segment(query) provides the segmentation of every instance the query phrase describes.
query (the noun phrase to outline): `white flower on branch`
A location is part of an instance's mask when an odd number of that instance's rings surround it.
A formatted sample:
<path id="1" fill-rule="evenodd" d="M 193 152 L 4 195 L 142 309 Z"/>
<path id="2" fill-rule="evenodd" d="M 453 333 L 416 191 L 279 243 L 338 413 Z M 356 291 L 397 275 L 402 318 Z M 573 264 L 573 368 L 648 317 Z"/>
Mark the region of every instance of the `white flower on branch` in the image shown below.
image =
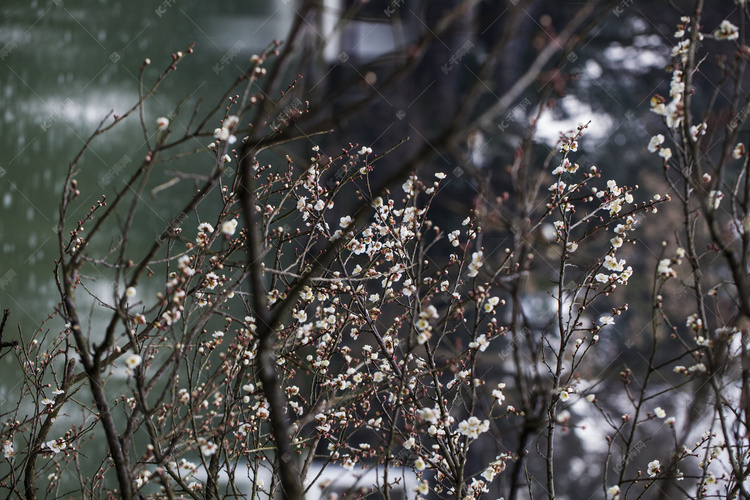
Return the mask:
<path id="1" fill-rule="evenodd" d="M 478 349 L 482 352 L 486 351 L 486 350 L 489 345 L 489 341 L 484 334 L 479 335 L 475 341 L 470 343 L 469 347 L 473 349 Z"/>
<path id="2" fill-rule="evenodd" d="M 202 438 L 199 440 L 201 453 L 205 456 L 211 456 L 215 454 L 218 450 L 218 445 L 217 445 L 211 441 L 208 441 Z"/>
<path id="3" fill-rule="evenodd" d="M 489 430 L 490 420 L 479 420 L 477 417 L 473 416 L 468 419 L 459 423 L 459 433 L 475 440 L 480 434 Z"/>
<path id="4" fill-rule="evenodd" d="M 236 219 L 232 219 L 227 221 L 222 224 L 221 231 L 226 237 L 232 236 L 235 232 L 238 223 Z"/>
<path id="5" fill-rule="evenodd" d="M 604 326 L 605 325 L 612 325 L 615 323 L 614 318 L 610 315 L 604 315 L 599 318 L 599 322 Z"/>
<path id="6" fill-rule="evenodd" d="M 455 247 L 459 246 L 460 242 L 459 240 L 460 232 L 459 230 L 454 230 L 448 234 L 448 239 L 451 244 Z"/>
<path id="7" fill-rule="evenodd" d="M 235 136 L 231 134 L 230 129 L 226 127 L 222 127 L 214 129 L 214 137 L 221 141 L 225 141 L 229 144 L 234 144 L 237 140 Z"/>
<path id="8" fill-rule="evenodd" d="M 694 125 L 690 127 L 690 133 L 692 138 L 694 142 L 697 142 L 699 137 L 705 135 L 707 128 L 707 123 L 703 122 L 698 125 Z"/>
<path id="9" fill-rule="evenodd" d="M 417 411 L 419 417 L 433 424 L 437 423 L 440 416 L 440 410 L 437 408 L 423 408 Z"/>
<path id="10" fill-rule="evenodd" d="M 709 208 L 716 211 L 719 207 L 724 195 L 721 191 L 711 190 L 709 193 Z"/>
<path id="11" fill-rule="evenodd" d="M 142 362 L 142 358 L 140 355 L 136 354 L 132 354 L 127 358 L 125 362 L 127 367 L 132 370 L 139 366 Z"/>
<path id="12" fill-rule="evenodd" d="M 670 267 L 671 263 L 671 259 L 662 259 L 659 263 L 657 269 L 657 273 L 665 277 L 676 277 L 675 271 Z"/>
<path id="13" fill-rule="evenodd" d="M 14 444 L 13 446 L 13 441 L 9 440 L 5 440 L 3 443 L 3 449 L 4 457 L 8 460 L 12 460 L 15 455 Z"/>
<path id="14" fill-rule="evenodd" d="M 660 471 L 661 473 L 661 465 L 659 460 L 654 460 L 648 464 L 648 468 L 647 470 L 650 477 L 655 477 Z"/>
<path id="15" fill-rule="evenodd" d="M 595 280 L 600 283 L 608 283 L 609 281 L 609 276 L 606 274 L 602 273 L 598 273 L 595 277 Z"/>
<path id="16" fill-rule="evenodd" d="M 719 40 L 737 40 L 739 37 L 739 28 L 727 20 L 723 20 L 719 26 L 714 32 L 713 35 Z"/>
<path id="17" fill-rule="evenodd" d="M 471 277 L 475 277 L 479 274 L 479 269 L 484 265 L 483 253 L 482 251 L 472 252 L 472 260 L 469 265 L 469 269 L 468 276 Z"/>
<path id="18" fill-rule="evenodd" d="M 48 441 L 43 444 L 51 451 L 55 454 L 60 452 L 67 447 L 67 443 L 61 439 L 56 440 L 52 440 Z"/>
<path id="19" fill-rule="evenodd" d="M 652 137 L 649 142 L 648 147 L 648 151 L 652 153 L 658 151 L 660 145 L 664 143 L 665 137 L 661 134 L 656 134 L 658 135 Z"/>

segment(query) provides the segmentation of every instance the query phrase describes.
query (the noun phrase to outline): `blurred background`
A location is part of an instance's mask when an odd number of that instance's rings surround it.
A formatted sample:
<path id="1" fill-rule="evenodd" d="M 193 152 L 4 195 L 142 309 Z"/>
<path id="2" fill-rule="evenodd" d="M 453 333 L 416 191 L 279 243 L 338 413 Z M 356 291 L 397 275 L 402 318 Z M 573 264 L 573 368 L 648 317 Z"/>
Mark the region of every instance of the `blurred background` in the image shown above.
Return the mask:
<path id="1" fill-rule="evenodd" d="M 453 175 L 448 190 L 462 195 L 447 197 L 446 208 L 462 218 L 477 192 L 476 179 L 488 174 L 502 192 L 503 173 L 548 91 L 554 106 L 541 112 L 533 142 L 543 150 L 553 148 L 560 132 L 572 129 L 580 120 L 593 122 L 583 143 L 584 164 L 600 164 L 623 182 L 657 182 L 659 161 L 644 150 L 648 138 L 659 126 L 658 117 L 648 112 L 651 94 L 668 89 L 667 65 L 677 13 L 645 2 L 624 2 L 607 12 L 568 55 L 556 35 L 581 9 L 582 2 L 348 1 L 327 0 L 307 11 L 295 2 L 226 1 L 219 8 L 198 1 L 94 1 L 3 1 L 0 34 L 1 101 L 3 116 L 0 155 L 0 303 L 14 310 L 14 318 L 24 329 L 37 327 L 40 316 L 56 306 L 56 295 L 50 274 L 55 248 L 60 185 L 68 164 L 107 113 L 122 114 L 138 100 L 138 68 L 147 56 L 153 61 L 146 84 L 171 62 L 171 54 L 195 42 L 195 52 L 162 86 L 146 108 L 150 120 L 170 114 L 182 99 L 216 98 L 248 65 L 249 57 L 276 39 L 284 41 L 291 27 L 305 15 L 293 58 L 288 60 L 273 99 L 299 75 L 303 76 L 293 94 L 311 102 L 304 129 L 313 131 L 317 122 L 334 127 L 337 134 L 324 140 L 341 147 L 350 142 L 371 146 L 378 154 L 408 136 L 409 141 L 379 169 L 387 170 L 429 142 L 436 148 L 424 163 Z M 497 103 L 526 71 L 545 46 L 560 44 L 539 75 L 494 118 L 473 126 L 449 145 L 435 138 L 453 120 L 469 91 L 479 80 L 483 92 L 463 118 L 466 123 Z M 97 180 L 121 160 L 138 161 L 144 140 L 135 117 L 97 143 L 81 165 L 83 179 Z M 435 39 L 423 41 L 449 13 L 453 16 Z M 487 58 L 497 59 L 491 74 L 476 74 Z M 84 193 L 93 201 L 106 188 Z M 493 47 L 506 37 L 501 52 L 492 54 Z M 346 106 L 370 98 L 352 112 Z"/>
<path id="2" fill-rule="evenodd" d="M 513 243 L 511 220 L 497 205 L 516 196 L 510 184 L 511 166 L 524 143 L 532 153 L 534 169 L 549 168 L 561 133 L 574 129 L 579 122 L 591 122 L 575 161 L 585 168 L 596 165 L 621 185 L 640 185 L 645 193 L 666 192 L 659 158 L 645 150 L 649 137 L 661 131 L 660 118 L 649 111 L 653 94 L 668 95 L 670 54 L 683 2 L 498 0 L 424 0 L 225 1 L 220 3 L 179 0 L 24 1 L 4 0 L 0 9 L 0 108 L 3 114 L 0 154 L 0 307 L 12 310 L 5 341 L 38 329 L 60 300 L 51 271 L 57 254 L 58 210 L 61 188 L 69 163 L 107 113 L 123 114 L 138 101 L 138 69 L 147 57 L 152 61 L 144 79 L 148 86 L 172 61 L 172 54 L 194 43 L 195 53 L 183 61 L 146 106 L 146 124 L 173 113 L 186 97 L 188 103 L 173 125 L 179 134 L 187 125 L 194 106 L 204 98 L 207 111 L 250 64 L 250 56 L 279 39 L 281 56 L 270 59 L 268 83 L 260 82 L 265 105 L 258 108 L 256 135 L 268 134 L 274 120 L 296 102 L 305 102 L 308 110 L 283 132 L 299 139 L 286 153 L 302 158 L 314 143 L 333 154 L 350 143 L 370 147 L 379 155 L 405 138 L 410 139 L 377 164 L 372 178 L 382 183 L 412 169 L 449 174 L 432 218 L 441 226 L 455 226 L 473 209 L 484 214 L 488 234 L 483 241 L 488 258 Z M 616 302 L 631 302 L 631 311 L 611 329 L 610 352 L 621 361 L 643 362 L 638 351 L 649 317 L 632 313 L 633 305 L 648 304 L 648 281 L 656 263 L 661 240 L 670 235 L 670 219 L 679 225 L 679 214 L 665 211 L 658 226 L 645 226 L 634 249 L 622 254 L 636 270 L 631 291 L 622 291 Z M 79 184 L 82 194 L 76 217 L 82 218 L 97 198 L 123 186 L 127 176 L 106 177 L 119 165 L 134 168 L 148 152 L 135 115 L 96 142 L 80 164 Z M 157 203 L 144 199 L 141 223 L 144 244 L 162 231 L 182 202 L 166 190 Z M 530 286 L 529 312 L 541 319 L 554 306 L 546 296 L 553 275 L 541 273 L 543 280 Z M 154 173 L 154 186 L 170 180 L 170 167 L 204 172 L 211 159 L 198 156 Z M 733 1 L 725 0 L 705 15 L 705 32 L 710 32 L 733 11 Z M 16 384 L 8 355 L 0 368 L 0 403 L 11 396 Z M 546 251 L 549 242 L 542 231 L 534 234 L 537 270 L 558 258 Z M 204 132 L 186 140 L 186 150 L 207 145 L 220 117 L 217 113 Z M 708 126 L 728 119 L 730 103 L 719 98 Z M 718 71 L 708 65 L 696 80 L 697 89 L 710 89 Z M 596 464 L 571 462 L 571 482 Z M 677 308 L 682 296 L 676 289 L 672 303 Z M 332 134 L 309 136 L 333 128 Z"/>

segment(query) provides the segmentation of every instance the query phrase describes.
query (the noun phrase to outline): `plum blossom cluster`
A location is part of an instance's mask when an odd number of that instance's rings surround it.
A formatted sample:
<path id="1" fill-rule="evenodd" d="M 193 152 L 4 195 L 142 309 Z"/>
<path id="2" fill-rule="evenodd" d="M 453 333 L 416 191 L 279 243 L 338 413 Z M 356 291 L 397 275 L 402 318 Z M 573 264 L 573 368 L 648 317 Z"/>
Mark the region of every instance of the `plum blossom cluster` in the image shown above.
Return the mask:
<path id="1" fill-rule="evenodd" d="M 281 126 L 301 110 L 288 108 L 262 141 L 240 140 L 248 116 L 268 116 L 254 92 L 266 56 L 276 52 L 278 42 L 252 62 L 237 84 L 249 83 L 245 90 L 223 100 L 194 137 L 211 137 L 212 165 L 180 215 L 144 255 L 132 245 L 120 252 L 90 244 L 80 221 L 61 250 L 58 281 L 64 292 L 57 314 L 64 329 L 44 327 L 14 352 L 25 375 L 23 390 L 34 402 L 5 417 L 1 434 L 4 462 L 0 487 L 21 492 L 22 469 L 38 456 L 38 482 L 47 477 L 50 495 L 86 455 L 81 451 L 97 427 L 119 431 L 111 441 L 121 447 L 119 470 L 113 453 L 81 487 L 94 498 L 116 494 L 104 481 L 123 469 L 134 496 L 193 498 L 245 495 L 262 498 L 278 496 L 283 456 L 277 449 L 286 438 L 305 482 L 315 468 L 336 467 L 364 478 L 365 470 L 406 470 L 405 482 L 382 473 L 378 488 L 407 488 L 420 500 L 430 495 L 464 499 L 490 497 L 531 476 L 530 495 L 548 465 L 546 491 L 552 496 L 562 461 L 555 451 L 594 428 L 603 454 L 623 453 L 619 466 L 609 459 L 601 491 L 608 498 L 643 495 L 641 488 L 678 480 L 696 485 L 697 496 L 746 496 L 747 414 L 740 403 L 746 399 L 740 368 L 748 363 L 741 310 L 745 288 L 719 283 L 699 267 L 717 255 L 741 262 L 738 276 L 746 272 L 742 246 L 750 224 L 741 209 L 743 186 L 729 186 L 726 172 L 748 179 L 739 160 L 726 169 L 697 169 L 684 192 L 697 196 L 687 203 L 688 227 L 711 231 L 708 245 L 689 236 L 673 257 L 663 251 L 653 258 L 656 273 L 639 273 L 644 259 L 630 249 L 646 213 L 655 213 L 668 196 L 641 197 L 638 187 L 603 177 L 603 171 L 578 157 L 587 123 L 562 136 L 558 158 L 528 188 L 511 175 L 510 188 L 489 208 L 480 199 L 459 227 L 440 228 L 430 218 L 448 179 L 444 172 L 410 173 L 388 189 L 375 189 L 369 174 L 382 155 L 371 147 L 351 143 L 332 156 L 315 144 L 308 159 L 267 160 L 249 145 L 273 150 Z M 654 96 L 650 108 L 665 124 L 647 143 L 668 174 L 685 173 L 683 162 L 698 167 L 723 129 L 715 113 L 693 115 L 695 88 L 688 88 L 702 57 L 695 57 L 702 39 L 737 42 L 737 58 L 747 57 L 742 30 L 727 20 L 701 36 L 698 23 L 685 16 L 676 30 L 668 97 Z M 114 305 L 96 299 L 93 306 L 113 316 L 106 333 L 87 329 L 71 298 L 93 288 L 78 262 L 112 273 L 129 285 Z M 627 305 L 614 305 L 612 291 L 635 280 L 653 285 L 651 332 L 633 327 Z M 642 358 L 646 377 L 625 367 L 619 374 L 626 397 L 618 399 L 601 383 L 609 363 L 640 344 L 653 345 L 653 358 Z M 180 116 L 157 119 L 156 147 L 144 159 L 148 168 Z M 84 380 L 122 421 L 105 421 L 109 413 L 79 398 Z M 735 133 L 718 151 L 729 160 L 747 159 L 746 148 Z M 134 215 L 110 210 L 102 200 L 85 220 L 89 235 L 105 212 L 123 220 Z M 686 412 L 669 396 L 698 386 Z M 83 408 L 83 423 L 69 426 L 71 401 Z M 78 193 L 71 173 L 66 192 L 63 213 Z M 698 438 L 712 411 L 725 419 Z M 710 225 L 695 217 L 723 218 L 732 211 L 733 222 Z M 682 295 L 707 290 L 697 306 Z M 642 447 L 669 440 L 671 452 Z M 366 485 L 346 496 L 378 494 Z M 715 239 L 728 233 L 734 238 L 724 246 Z M 666 309 L 691 303 L 676 316 Z M 238 488 L 235 479 L 249 479 L 251 486 Z M 720 280 L 731 282 L 733 273 L 720 273 Z M 513 241 L 513 248 L 499 248 L 500 241 Z M 111 205 L 124 207 L 125 193 Z M 243 176 L 228 168 L 234 160 Z"/>
<path id="2" fill-rule="evenodd" d="M 615 180 L 611 179 L 606 182 L 606 190 L 590 185 L 594 179 L 601 177 L 601 172 L 594 165 L 578 179 L 570 178 L 567 183 L 562 180 L 564 176 L 578 172 L 579 167 L 568 158 L 569 154 L 578 150 L 578 141 L 589 124 L 579 124 L 576 130 L 563 137 L 561 151 L 564 156 L 561 164 L 553 170 L 556 180 L 549 188 L 551 195 L 547 207 L 550 212 L 559 212 L 560 219 L 554 222 L 557 238 L 564 243 L 566 251 L 573 254 L 577 249 L 576 233 L 590 230 L 590 226 L 602 212 L 607 213 L 609 220 L 608 227 L 612 227 L 614 233 L 610 240 L 611 248 L 606 254 L 600 268 L 590 274 L 592 285 L 601 284 L 613 289 L 619 284 L 626 285 L 633 273 L 632 266 L 626 266 L 625 260 L 617 257 L 617 252 L 628 239 L 628 234 L 636 228 L 641 217 L 641 212 L 656 212 L 658 203 L 669 200 L 657 194 L 645 203 L 637 203 L 633 195 L 638 186 L 631 188 L 619 186 Z M 663 142 L 663 135 L 654 138 L 649 148 L 656 147 Z M 596 208 L 590 209 L 583 204 L 592 202 L 597 203 Z M 583 210 L 576 209 L 576 204 L 581 204 Z M 588 194 L 583 190 L 588 189 Z"/>

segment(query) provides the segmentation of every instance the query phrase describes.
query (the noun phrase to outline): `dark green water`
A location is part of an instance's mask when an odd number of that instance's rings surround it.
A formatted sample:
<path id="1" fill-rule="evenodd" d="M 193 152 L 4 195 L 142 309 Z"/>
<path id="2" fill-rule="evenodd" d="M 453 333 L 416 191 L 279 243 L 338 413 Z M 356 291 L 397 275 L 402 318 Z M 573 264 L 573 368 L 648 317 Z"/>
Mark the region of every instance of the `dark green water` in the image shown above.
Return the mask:
<path id="1" fill-rule="evenodd" d="M 236 1 L 214 2 L 180 1 L 14 1 L 4 1 L 0 10 L 0 108 L 3 115 L 0 154 L 0 308 L 12 310 L 4 341 L 29 337 L 59 302 L 52 272 L 54 259 L 57 255 L 58 205 L 68 164 L 107 113 L 123 114 L 138 98 L 137 74 L 145 57 L 152 59 L 144 80 L 148 86 L 171 61 L 171 54 L 195 42 L 195 53 L 184 60 L 146 106 L 146 122 L 152 125 L 157 117 L 168 115 L 185 96 L 218 98 L 254 54 L 275 38 L 284 39 L 293 11 L 283 2 Z M 124 182 L 125 173 L 109 178 L 107 174 L 123 164 L 132 171 L 148 151 L 136 116 L 98 139 L 79 165 L 80 202 L 75 209 L 72 220 L 80 219 L 103 193 L 110 197 Z M 161 231 L 184 200 L 170 194 L 157 201 L 147 200 L 142 209 L 139 231 L 144 243 L 150 244 L 157 231 Z M 18 375 L 11 355 L 0 359 L 0 411 L 7 411 L 17 400 Z M 111 296 L 111 283 L 103 279 L 95 284 L 95 293 Z M 154 183 L 169 180 L 162 166 L 153 173 Z M 54 335 L 62 325 L 61 321 L 48 323 Z"/>

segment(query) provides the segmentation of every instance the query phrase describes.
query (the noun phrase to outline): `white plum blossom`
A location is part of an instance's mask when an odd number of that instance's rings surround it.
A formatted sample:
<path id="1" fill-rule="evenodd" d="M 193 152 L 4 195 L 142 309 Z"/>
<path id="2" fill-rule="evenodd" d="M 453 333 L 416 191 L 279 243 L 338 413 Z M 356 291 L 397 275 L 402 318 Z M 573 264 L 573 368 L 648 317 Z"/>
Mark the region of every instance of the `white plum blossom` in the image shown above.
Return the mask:
<path id="1" fill-rule="evenodd" d="M 562 193 L 565 189 L 567 185 L 564 181 L 559 181 L 554 183 L 547 189 L 552 192 Z"/>
<path id="2" fill-rule="evenodd" d="M 490 482 L 494 480 L 497 475 L 506 469 L 506 462 L 512 457 L 508 454 L 504 453 L 497 456 L 495 460 L 488 465 L 488 466 L 481 474 L 483 478 Z"/>
<path id="3" fill-rule="evenodd" d="M 553 170 L 552 175 L 559 175 L 565 172 L 572 173 L 576 173 L 579 167 L 578 163 L 572 163 L 566 156 L 562 162 L 557 168 Z"/>
<path id="4" fill-rule="evenodd" d="M 690 127 L 690 133 L 692 138 L 694 142 L 698 142 L 698 137 L 706 134 L 707 128 L 707 123 L 703 122 L 698 125 L 694 125 Z"/>
<path id="5" fill-rule="evenodd" d="M 231 134 L 230 129 L 225 126 L 223 127 L 215 129 L 213 134 L 216 139 L 227 142 L 229 144 L 234 144 L 237 140 L 235 136 Z"/>
<path id="6" fill-rule="evenodd" d="M 620 198 L 616 198 L 610 202 L 605 205 L 605 208 L 609 210 L 611 216 L 614 216 L 620 212 L 622 208 L 622 201 L 624 201 Z"/>
<path id="7" fill-rule="evenodd" d="M 648 468 L 647 470 L 650 478 L 651 477 L 655 477 L 660 471 L 661 465 L 659 460 L 654 460 L 648 464 Z"/>
<path id="8" fill-rule="evenodd" d="M 469 269 L 468 276 L 471 277 L 475 277 L 479 274 L 479 270 L 482 266 L 484 262 L 483 255 L 483 251 L 472 252 L 472 260 L 469 265 Z"/>
<path id="9" fill-rule="evenodd" d="M 218 446 L 214 443 L 212 441 L 208 441 L 204 439 L 199 440 L 201 453 L 205 456 L 211 456 L 215 454 L 218 450 Z"/>
<path id="10" fill-rule="evenodd" d="M 662 419 L 666 417 L 666 412 L 660 407 L 658 407 L 654 409 L 654 413 L 657 417 Z"/>
<path id="11" fill-rule="evenodd" d="M 235 232 L 238 223 L 236 219 L 231 219 L 231 220 L 224 222 L 221 227 L 221 233 L 228 237 L 232 236 Z"/>
<path id="12" fill-rule="evenodd" d="M 657 135 L 652 137 L 649 142 L 648 147 L 648 151 L 652 153 L 656 152 L 659 148 L 660 145 L 664 143 L 665 137 L 661 134 L 657 134 Z"/>
<path id="13" fill-rule="evenodd" d="M 132 370 L 139 366 L 142 362 L 142 358 L 140 355 L 136 354 L 132 354 L 127 358 L 125 362 L 127 367 Z"/>
<path id="14" fill-rule="evenodd" d="M 624 259 L 617 260 L 613 255 L 605 255 L 605 261 L 603 265 L 606 269 L 612 271 L 621 272 L 624 270 L 624 266 L 625 262 Z"/>
<path id="15" fill-rule="evenodd" d="M 660 157 L 664 158 L 665 160 L 669 160 L 672 156 L 672 152 L 670 148 L 666 147 L 668 148 L 661 148 L 658 153 Z"/>
<path id="16" fill-rule="evenodd" d="M 719 26 L 714 32 L 713 35 L 719 40 L 737 40 L 739 37 L 739 31 L 738 27 L 734 25 L 728 20 L 723 20 Z"/>
<path id="17" fill-rule="evenodd" d="M 239 117 L 235 115 L 231 115 L 227 116 L 223 123 L 223 127 L 231 129 L 232 128 L 236 126 L 239 122 Z"/>
<path id="18" fill-rule="evenodd" d="M 697 312 L 687 317 L 686 323 L 686 327 L 690 328 L 695 331 L 699 330 L 703 327 L 703 323 L 701 318 L 699 318 Z"/>
<path id="19" fill-rule="evenodd" d="M 595 276 L 595 280 L 600 283 L 608 283 L 609 281 L 609 276 L 603 273 L 599 273 Z"/>
<path id="20" fill-rule="evenodd" d="M 672 277 L 676 276 L 675 271 L 670 267 L 671 263 L 671 259 L 662 259 L 659 263 L 657 269 L 657 273 L 663 276 L 668 277 Z"/>
<path id="21" fill-rule="evenodd" d="M 467 436 L 472 439 L 476 439 L 481 433 L 486 432 L 489 428 L 490 423 L 489 420 L 480 421 L 477 417 L 473 416 L 466 420 L 459 423 L 459 433 L 463 435 Z"/>
<path id="22" fill-rule="evenodd" d="M 718 209 L 723 198 L 724 194 L 720 191 L 714 190 L 709 191 L 709 208 L 716 210 Z"/>
<path id="23" fill-rule="evenodd" d="M 300 196 L 295 207 L 301 212 L 305 213 L 307 208 L 307 198 L 304 196 Z"/>
<path id="24" fill-rule="evenodd" d="M 615 322 L 613 316 L 609 315 L 604 315 L 599 318 L 599 322 L 600 322 L 602 326 L 609 325 L 613 325 Z"/>
<path id="25" fill-rule="evenodd" d="M 693 365 L 688 368 L 687 369 L 688 374 L 696 374 L 707 373 L 707 368 L 704 363 L 698 363 L 694 365 Z"/>
<path id="26" fill-rule="evenodd" d="M 460 242 L 459 239 L 460 231 L 458 230 L 454 230 L 448 234 L 448 239 L 451 244 L 455 247 L 459 246 Z"/>
<path id="27" fill-rule="evenodd" d="M 12 460 L 15 455 L 14 444 L 13 446 L 13 441 L 9 440 L 5 440 L 3 443 L 3 451 L 4 457 L 8 460 Z"/>
<path id="28" fill-rule="evenodd" d="M 433 424 L 437 424 L 440 414 L 439 408 L 423 408 L 419 410 L 418 409 L 418 413 L 421 418 Z"/>
<path id="29" fill-rule="evenodd" d="M 489 341 L 484 334 L 482 334 L 475 340 L 477 341 L 469 343 L 469 347 L 473 349 L 478 349 L 482 352 L 486 351 L 486 350 L 489 345 Z"/>
<path id="30" fill-rule="evenodd" d="M 484 305 L 484 310 L 486 313 L 490 313 L 494 312 L 495 307 L 500 303 L 500 301 L 499 297 L 491 297 L 489 298 L 488 298 Z"/>
<path id="31" fill-rule="evenodd" d="M 615 499 L 619 498 L 620 491 L 620 487 L 617 485 L 615 485 L 609 488 L 608 487 L 607 493 L 610 499 Z"/>
<path id="32" fill-rule="evenodd" d="M 143 471 L 139 472 L 135 479 L 135 483 L 137 487 L 138 488 L 142 488 L 144 484 L 148 482 L 148 481 L 152 475 L 152 473 L 148 470 L 141 470 Z"/>
<path id="33" fill-rule="evenodd" d="M 67 443 L 62 440 L 51 440 L 44 443 L 44 444 L 49 450 L 56 454 L 63 450 L 67 447 Z"/>
<path id="34" fill-rule="evenodd" d="M 219 283 L 219 277 L 213 272 L 209 272 L 205 277 L 205 281 L 204 283 L 206 287 L 210 290 L 214 290 Z"/>
<path id="35" fill-rule="evenodd" d="M 164 117 L 158 117 L 156 121 L 158 129 L 162 131 L 167 129 L 169 125 L 170 121 L 168 118 Z"/>
<path id="36" fill-rule="evenodd" d="M 131 286 L 126 289 L 125 294 L 128 298 L 133 298 L 137 295 L 137 291 L 135 287 L 134 287 Z"/>
<path id="37" fill-rule="evenodd" d="M 502 383 L 498 385 L 498 389 L 493 390 L 492 393 L 493 398 L 496 400 L 498 404 L 502 404 L 505 399 L 505 397 L 502 391 L 506 384 Z"/>

